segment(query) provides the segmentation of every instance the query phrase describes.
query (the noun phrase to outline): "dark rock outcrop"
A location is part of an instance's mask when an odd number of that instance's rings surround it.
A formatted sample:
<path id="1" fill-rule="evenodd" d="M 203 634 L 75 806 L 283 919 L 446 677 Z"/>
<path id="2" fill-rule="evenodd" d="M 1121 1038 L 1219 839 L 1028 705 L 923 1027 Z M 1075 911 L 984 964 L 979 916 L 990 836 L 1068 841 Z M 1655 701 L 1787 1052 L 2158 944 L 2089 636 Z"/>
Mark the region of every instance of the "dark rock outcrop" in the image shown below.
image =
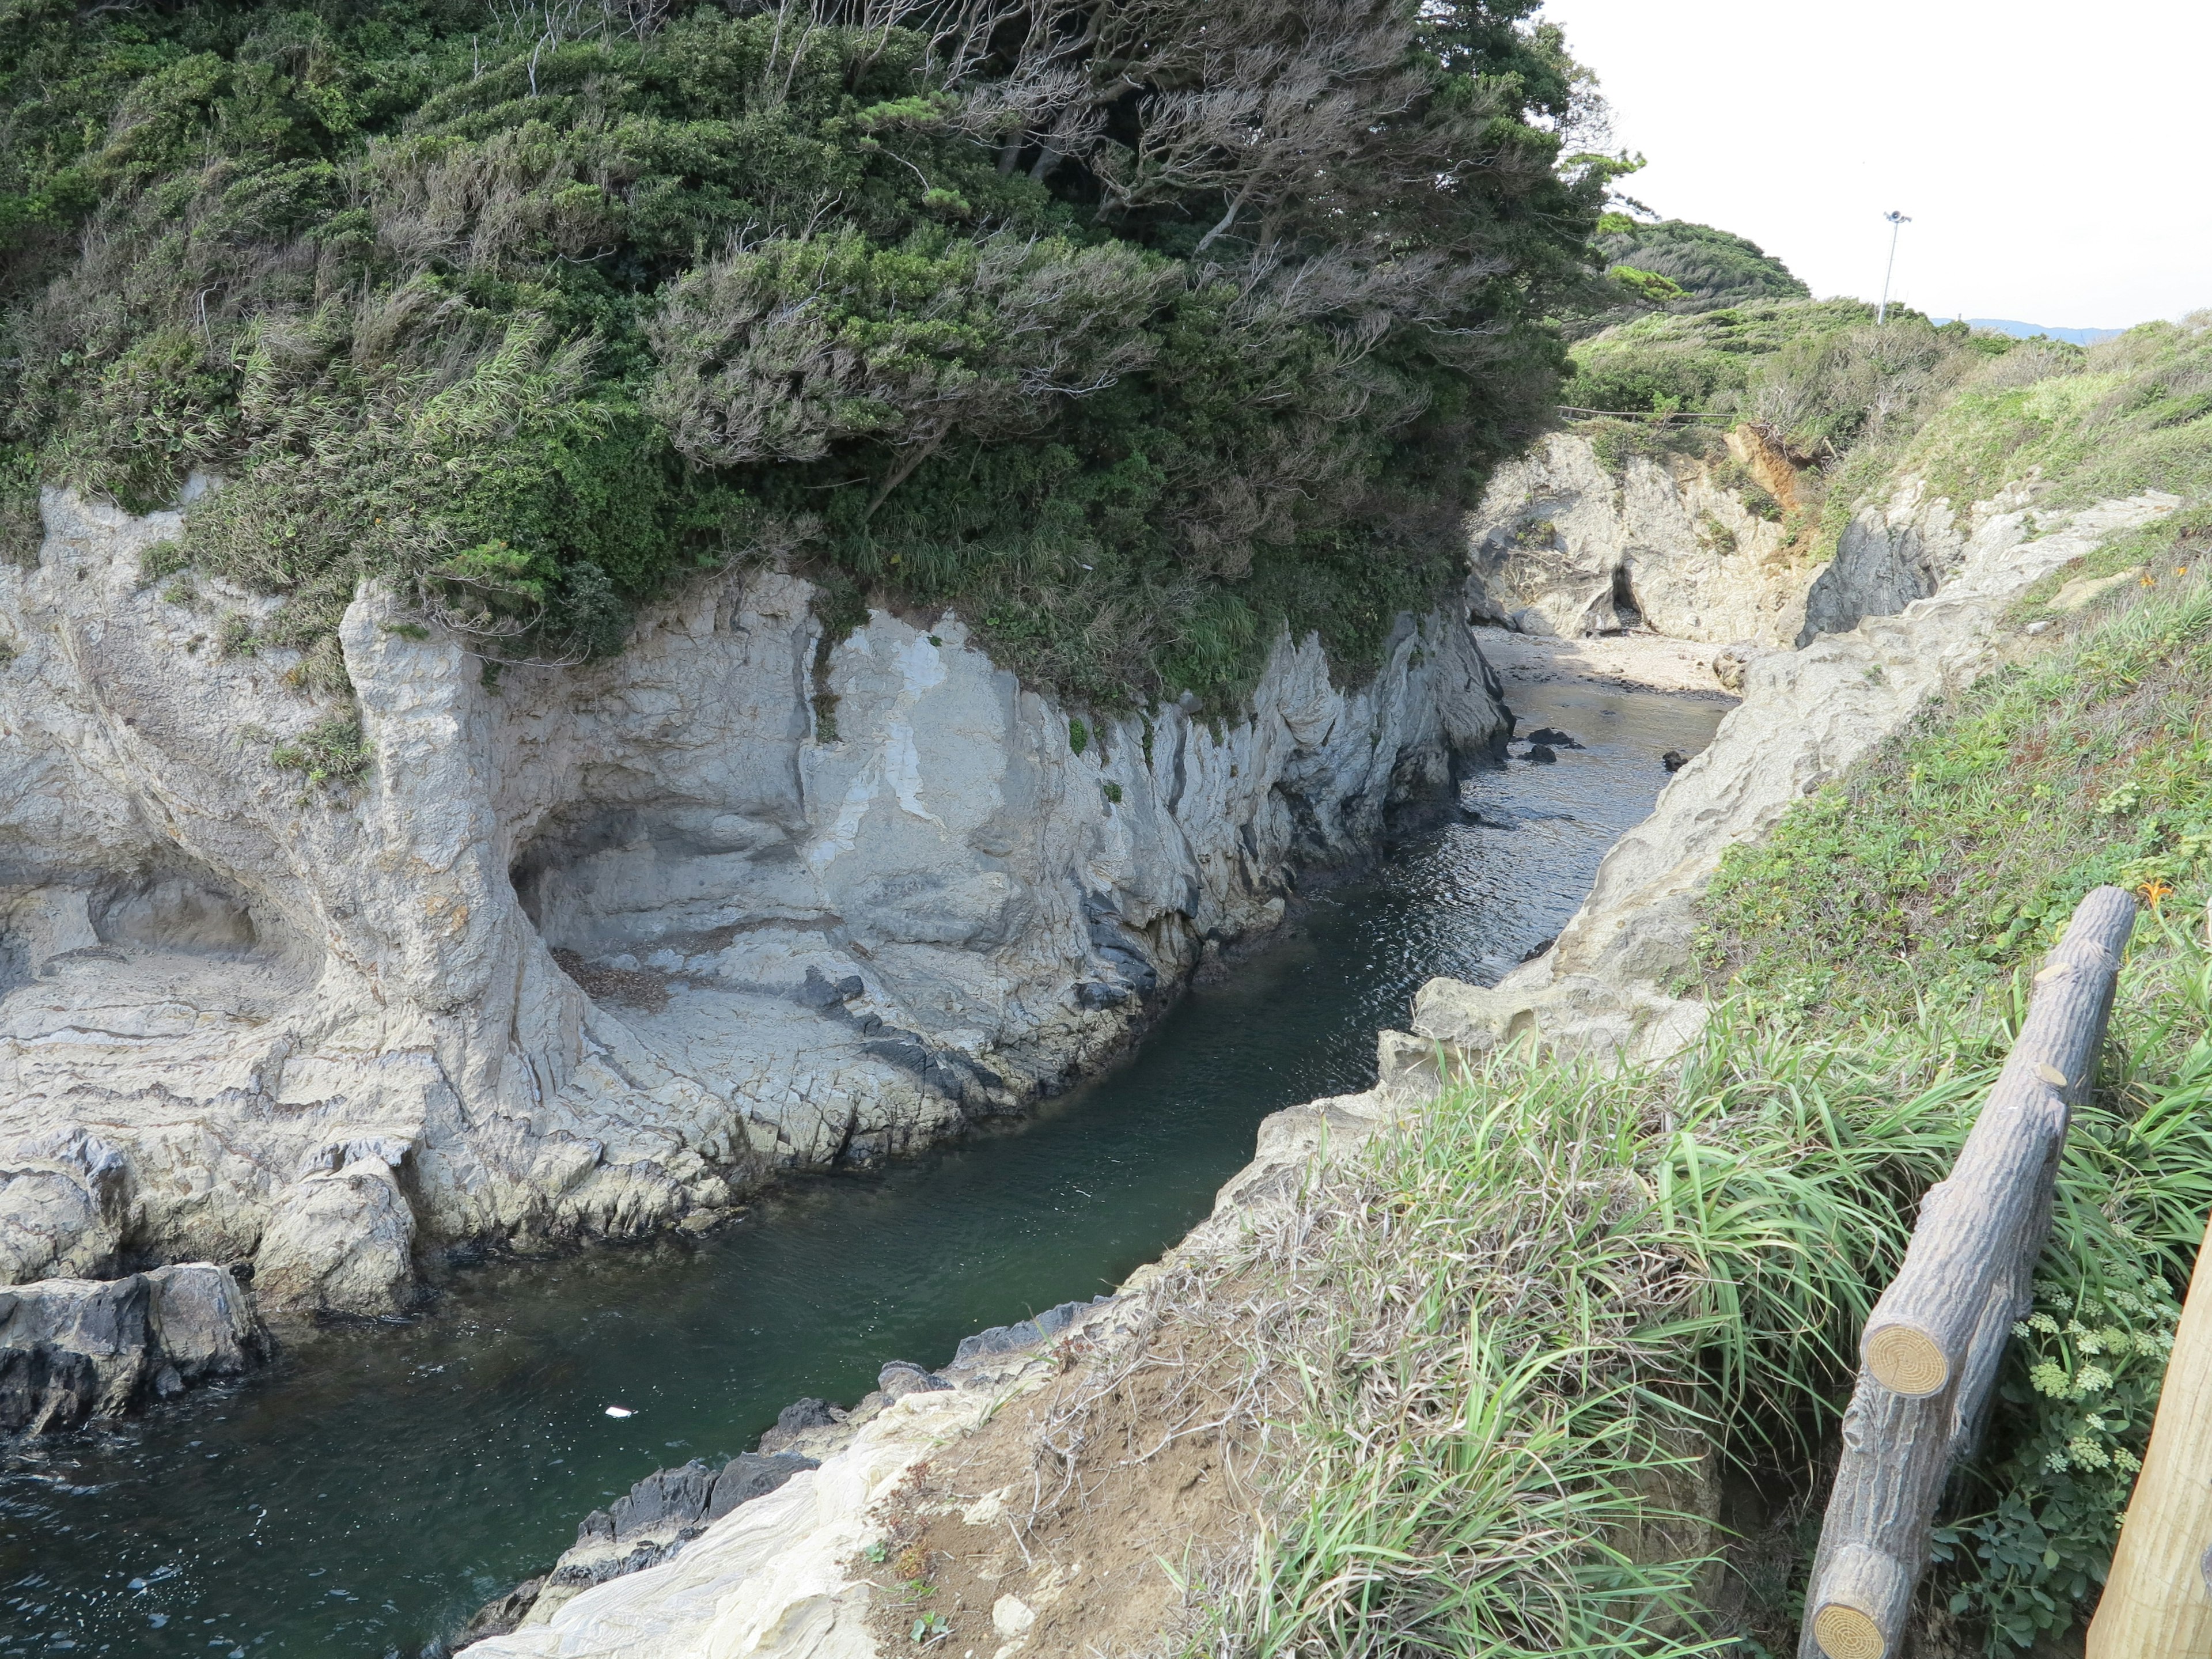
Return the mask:
<path id="1" fill-rule="evenodd" d="M 73 1425 L 88 1417 L 116 1415 L 205 1381 L 241 1374 L 266 1358 L 267 1342 L 245 1290 L 226 1270 L 208 1262 L 172 1266 L 111 1279 L 53 1279 L 0 1289 L 0 1431 L 41 1431 Z"/>
<path id="2" fill-rule="evenodd" d="M 1108 1299 L 1102 1295 L 1089 1304 L 1072 1301 L 1060 1304 L 1032 1318 L 1007 1326 L 991 1328 L 965 1339 L 957 1346 L 953 1364 L 964 1364 L 977 1358 L 1014 1352 L 1042 1342 L 1060 1333 L 1089 1307 Z"/>
<path id="3" fill-rule="evenodd" d="M 838 1413 L 824 1401 L 809 1396 L 793 1402 L 780 1413 L 775 1425 L 763 1434 L 758 1449 L 763 1455 L 781 1452 L 799 1437 L 811 1431 L 831 1425 L 841 1419 Z"/>
<path id="4" fill-rule="evenodd" d="M 744 1504 L 773 1492 L 798 1473 L 819 1467 L 816 1460 L 802 1456 L 754 1454 L 738 1455 L 718 1470 L 698 1460 L 647 1475 L 606 1510 L 594 1510 L 580 1525 L 576 1541 L 548 1573 L 525 1582 L 480 1609 L 454 1640 L 454 1648 L 516 1629 L 544 1605 L 546 1611 L 597 1583 L 652 1567 L 674 1556 L 710 1525 Z"/>

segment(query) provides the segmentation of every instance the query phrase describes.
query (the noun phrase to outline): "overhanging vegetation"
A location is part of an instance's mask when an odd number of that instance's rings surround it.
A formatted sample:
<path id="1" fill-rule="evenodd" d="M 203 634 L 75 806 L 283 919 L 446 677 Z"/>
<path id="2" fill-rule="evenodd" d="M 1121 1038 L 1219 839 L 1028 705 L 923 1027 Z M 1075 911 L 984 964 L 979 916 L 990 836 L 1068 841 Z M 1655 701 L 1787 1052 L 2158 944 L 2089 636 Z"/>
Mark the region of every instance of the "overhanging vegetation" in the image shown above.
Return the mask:
<path id="1" fill-rule="evenodd" d="M 810 565 L 848 616 L 860 592 L 896 606 L 958 605 L 1002 661 L 1075 697 L 1114 705 L 1189 690 L 1219 706 L 1247 685 L 1281 627 L 1316 630 L 1351 665 L 1456 574 L 1458 515 L 1486 464 L 1546 418 L 1559 349 L 1541 319 L 1589 276 L 1584 248 L 1614 163 L 1562 154 L 1583 79 L 1529 0 L 1299 0 L 1291 4 L 791 1 L 774 9 L 644 0 L 491 9 L 459 0 L 79 9 L 61 0 L 8 0 L 0 18 L 0 386 L 9 538 L 34 535 L 33 486 L 59 480 L 143 509 L 170 501 L 194 468 L 229 480 L 189 515 L 187 558 L 290 601 L 267 637 L 307 652 L 310 680 L 340 686 L 333 621 L 364 574 L 396 578 L 495 657 L 573 660 L 618 646 L 635 606 L 693 568 L 771 554 Z"/>

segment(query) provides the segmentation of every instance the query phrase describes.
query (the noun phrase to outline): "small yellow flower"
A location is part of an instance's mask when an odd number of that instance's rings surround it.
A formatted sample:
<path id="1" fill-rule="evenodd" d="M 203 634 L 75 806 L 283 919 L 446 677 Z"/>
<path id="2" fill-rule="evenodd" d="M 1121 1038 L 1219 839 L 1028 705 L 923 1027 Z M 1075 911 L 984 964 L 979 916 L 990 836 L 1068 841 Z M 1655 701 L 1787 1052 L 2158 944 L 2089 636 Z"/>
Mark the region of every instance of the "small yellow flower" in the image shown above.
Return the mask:
<path id="1" fill-rule="evenodd" d="M 2136 890 L 2155 911 L 2164 898 L 2170 896 L 2175 890 L 2172 884 L 2160 878 L 2155 878 L 2142 884 Z"/>

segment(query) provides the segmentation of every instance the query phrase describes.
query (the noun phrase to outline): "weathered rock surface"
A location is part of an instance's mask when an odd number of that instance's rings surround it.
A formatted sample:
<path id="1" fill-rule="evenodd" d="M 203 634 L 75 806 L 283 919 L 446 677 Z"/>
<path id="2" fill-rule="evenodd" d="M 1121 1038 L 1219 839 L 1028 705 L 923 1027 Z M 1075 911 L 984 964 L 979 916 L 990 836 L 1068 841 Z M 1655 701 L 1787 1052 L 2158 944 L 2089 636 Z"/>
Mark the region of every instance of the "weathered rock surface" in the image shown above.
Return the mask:
<path id="1" fill-rule="evenodd" d="M 2019 511 L 2027 503 L 2024 494 L 2010 493 L 1968 508 L 1964 525 L 1946 498 L 1929 498 L 1923 481 L 1908 477 L 1887 502 L 1860 507 L 1839 535 L 1836 556 L 1820 573 L 1807 592 L 1803 629 L 1795 644 L 1804 645 L 1820 634 L 1847 632 L 1866 617 L 1896 614 L 1917 599 L 1934 595 L 1967 558 L 1969 538 L 1996 515 Z"/>
<path id="2" fill-rule="evenodd" d="M 1457 760 L 1496 744 L 1507 719 L 1468 629 L 1445 617 L 1403 621 L 1377 675 L 1358 690 L 1333 686 L 1318 644 L 1279 646 L 1245 719 L 1213 727 L 1172 708 L 1074 739 L 1068 714 L 994 667 L 951 617 L 927 631 L 880 613 L 846 640 L 825 643 L 805 581 L 760 569 L 713 576 L 645 618 L 621 658 L 581 669 L 509 669 L 494 687 L 457 639 L 418 626 L 386 594 L 364 592 L 341 629 L 368 763 L 356 785 L 318 787 L 271 759 L 333 716 L 288 684 L 292 652 L 224 653 L 225 617 L 262 617 L 274 605 L 204 578 L 141 587 L 140 556 L 181 526 L 49 493 L 41 562 L 0 577 L 0 1280 L 114 1273 L 123 1259 L 257 1259 L 268 1307 L 380 1314 L 407 1302 L 419 1253 L 450 1241 L 634 1234 L 719 1207 L 771 1169 L 880 1158 L 1005 1110 L 1108 1048 L 1210 945 L 1279 918 L 1289 871 L 1359 848 L 1394 802 L 1448 782 Z"/>
<path id="3" fill-rule="evenodd" d="M 2150 492 L 2071 513 L 2030 514 L 2018 496 L 2003 497 L 1970 514 L 1971 529 L 1939 590 L 1891 616 L 1868 616 L 1849 634 L 1820 635 L 1798 651 L 1767 653 L 1743 665 L 1743 702 L 1723 720 L 1711 744 L 1674 775 L 1647 820 L 1622 837 L 1601 864 L 1589 897 L 1545 955 L 1511 971 L 1492 989 L 1436 980 L 1418 995 L 1412 1024 L 1417 1042 L 1385 1053 L 1386 1081 L 1416 1088 L 1439 1042 L 1475 1053 L 1528 1039 L 1569 1051 L 1650 1060 L 1675 1053 L 1702 1029 L 1704 1006 L 1671 997 L 1664 988 L 1692 965 L 1695 902 L 1728 848 L 1763 835 L 1793 802 L 1834 778 L 1937 696 L 1962 690 L 2001 658 L 2005 608 L 2036 580 L 2091 550 L 2109 536 L 2172 512 L 2179 498 Z M 1918 507 L 1905 522 L 1926 523 Z"/>
<path id="4" fill-rule="evenodd" d="M 481 1610 L 464 1633 L 465 1639 L 505 1634 L 525 1624 L 544 1625 L 559 1607 L 595 1584 L 653 1566 L 672 1558 L 710 1526 L 741 1505 L 772 1493 L 797 1474 L 820 1467 L 815 1460 L 805 1456 L 744 1454 L 716 1470 L 696 1460 L 648 1475 L 607 1510 L 593 1510 L 580 1526 L 576 1542 L 544 1577 L 527 1581 Z"/>
<path id="5" fill-rule="evenodd" d="M 1096 1320 L 1112 1322 L 1115 1299 L 1101 1296 L 964 1340 L 957 1359 L 939 1373 L 896 1359 L 882 1366 L 878 1389 L 848 1412 L 809 1398 L 786 1408 L 757 1453 L 735 1459 L 718 1474 L 697 1462 L 650 1475 L 608 1511 L 595 1511 L 580 1528 L 578 1542 L 544 1578 L 527 1581 L 479 1613 L 461 1636 L 472 1659 L 526 1655 L 689 1656 L 714 1654 L 873 1655 L 866 1630 L 867 1585 L 847 1579 L 845 1568 L 878 1531 L 867 1512 L 929 1449 L 974 1426 L 1009 1396 L 1038 1384 L 1055 1368 L 1036 1349 Z"/>
<path id="6" fill-rule="evenodd" d="M 1433 1100 L 1453 1048 L 1478 1051 L 1519 1039 L 1595 1053 L 1656 1058 L 1677 1050 L 1702 1028 L 1703 1007 L 1665 994 L 1661 981 L 1687 961 L 1689 905 L 1728 846 L 1766 830 L 1790 802 L 1842 770 L 1940 692 L 1966 685 L 1999 656 L 2004 606 L 2028 585 L 2114 532 L 2173 509 L 2173 497 L 2147 495 L 2044 520 L 2033 540 L 2019 512 L 1987 514 L 1942 592 L 1798 652 L 1777 650 L 1745 663 L 1746 698 L 1705 751 L 1676 774 L 1651 817 L 1608 855 L 1590 898 L 1552 950 L 1508 976 L 1495 991 L 1436 980 L 1421 991 L 1411 1034 L 1380 1033 L 1376 1089 L 1286 1109 L 1261 1123 L 1254 1159 L 1223 1187 L 1213 1211 L 1162 1261 L 1139 1269 L 1114 1301 L 1079 1312 L 1083 1332 L 1112 1333 L 1132 1294 L 1179 1264 L 1227 1259 L 1259 1219 L 1294 1203 L 1316 1156 L 1346 1154 Z M 845 1419 L 819 1401 L 800 1401 L 786 1413 L 790 1441 L 818 1435 L 822 1467 L 702 1534 L 676 1560 L 585 1592 L 537 1627 L 468 1649 L 470 1659 L 584 1655 L 660 1659 L 878 1659 L 867 1621 L 869 1587 L 853 1565 L 880 1534 L 877 1507 L 919 1461 L 976 1425 L 1016 1388 L 1040 1385 L 1049 1366 L 1032 1361 L 1028 1370 L 986 1378 L 947 1370 L 958 1386 L 875 1401 Z M 1012 1644 L 1030 1609 L 1018 1601 L 994 1621 Z M 1686 1515 L 1708 1514 L 1704 1497 L 1675 1500 Z"/>
<path id="7" fill-rule="evenodd" d="M 199 1382 L 241 1374 L 265 1357 L 266 1343 L 244 1291 L 227 1271 L 212 1264 L 191 1262 L 112 1279 L 50 1279 L 0 1290 L 0 1432 L 69 1427 L 89 1416 L 118 1414 L 150 1397 L 167 1397 Z"/>
<path id="8" fill-rule="evenodd" d="M 1711 469 L 1694 459 L 1632 457 L 1618 478 L 1604 466 L 1587 439 L 1556 433 L 1498 471 L 1468 526 L 1470 552 L 1469 605 L 1477 616 L 1528 632 L 1573 636 L 1642 625 L 1678 640 L 1778 646 L 1793 645 L 1805 627 L 1806 594 L 1818 571 L 1785 555 L 1781 523 L 1751 511 L 1741 491 L 1717 483 Z M 1743 434 L 1730 433 L 1728 441 L 1739 462 L 1763 461 Z"/>

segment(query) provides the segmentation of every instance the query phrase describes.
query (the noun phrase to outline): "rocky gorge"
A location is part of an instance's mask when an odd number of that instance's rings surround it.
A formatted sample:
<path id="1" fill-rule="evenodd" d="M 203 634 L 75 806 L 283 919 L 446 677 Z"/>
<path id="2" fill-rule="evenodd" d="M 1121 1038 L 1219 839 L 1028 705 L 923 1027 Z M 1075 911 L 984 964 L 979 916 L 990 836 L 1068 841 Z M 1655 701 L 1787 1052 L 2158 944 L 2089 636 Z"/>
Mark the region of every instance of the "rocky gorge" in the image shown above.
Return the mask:
<path id="1" fill-rule="evenodd" d="M 414 1300 L 422 1257 L 470 1241 L 516 1246 L 708 1224 L 774 1172 L 870 1161 L 1012 1111 L 1116 1048 L 1210 952 L 1278 921 L 1299 866 L 1345 860 L 1371 844 L 1393 806 L 1438 793 L 1509 730 L 1494 678 L 1455 617 L 1405 618 L 1376 675 L 1340 689 L 1316 643 L 1280 642 L 1242 720 L 1207 723 L 1177 705 L 1096 728 L 996 670 L 951 615 L 923 623 L 878 612 L 844 639 L 825 635 L 805 580 L 763 565 L 703 580 L 645 620 L 623 654 L 598 669 L 510 669 L 502 678 L 378 589 L 362 592 L 342 628 L 357 726 L 297 690 L 289 652 L 227 647 L 225 632 L 275 604 L 191 574 L 149 584 L 141 566 L 180 526 L 49 491 L 40 562 L 1 568 L 0 1086 L 9 1103 L 0 1156 L 0 1280 L 20 1286 L 99 1281 L 144 1264 L 203 1261 L 236 1268 L 270 1314 L 391 1314 Z"/>
<path id="2" fill-rule="evenodd" d="M 916 1640 L 947 1638 L 1000 1656 L 1150 1650 L 1167 1632 L 1189 1632 L 1197 1565 L 1249 1547 L 1239 1516 L 1253 1500 L 1232 1444 L 1179 1440 L 1201 1416 L 1231 1412 L 1236 1379 L 1158 1346 L 1173 1311 L 1195 1307 L 1234 1318 L 1254 1275 L 1297 1261 L 1302 1200 L 1323 1166 L 1416 1121 L 1454 1076 L 1509 1045 L 1613 1066 L 1662 1066 L 1695 1040 L 1708 1010 L 1680 990 L 1692 960 L 1692 903 L 1729 848 L 1745 843 L 1940 697 L 1957 695 L 2020 649 L 2020 596 L 2119 535 L 2173 513 L 2178 498 L 2155 492 L 2039 517 L 2023 493 L 1991 498 L 1961 515 L 1969 530 L 1932 566 L 1923 559 L 1931 520 L 1948 534 L 1953 513 L 1908 480 L 1887 507 L 1862 514 L 1857 568 L 1829 586 L 1867 607 L 1850 629 L 1753 656 L 1743 670 L 1743 700 L 1707 749 L 1674 773 L 1650 817 L 1605 857 L 1590 895 L 1554 944 L 1492 988 L 1432 980 L 1414 1000 L 1411 1032 L 1381 1032 L 1376 1086 L 1280 1111 L 1261 1126 L 1255 1158 L 1222 1188 L 1210 1219 L 1066 1331 L 1006 1367 L 956 1364 L 927 1377 L 897 1381 L 808 1443 L 820 1466 L 700 1534 L 680 1556 L 590 1589 L 466 1650 L 483 1659 L 564 1654 L 872 1656 L 896 1650 L 917 1608 Z M 1673 1499 L 1710 1528 L 1716 1499 L 1697 1478 Z M 1909 566 L 1931 592 L 1879 609 Z M 1183 1550 L 1179 1570 L 1163 1572 L 1152 1554 L 1169 1539 Z M 1181 1381 L 1149 1388 L 1139 1379 L 1163 1369 Z"/>
<path id="3" fill-rule="evenodd" d="M 1460 605 L 1401 623 L 1373 679 L 1341 688 L 1316 641 L 1280 641 L 1243 718 L 1209 723 L 1182 705 L 1095 726 L 995 668 L 958 619 L 873 614 L 842 640 L 823 630 L 807 580 L 765 561 L 700 579 L 605 665 L 490 670 L 466 645 L 374 586 L 350 605 L 341 632 L 360 718 L 343 730 L 279 648 L 225 647 L 269 602 L 200 574 L 145 580 L 177 525 L 50 492 L 40 564 L 3 571 L 12 795 L 1 1058 L 11 1105 L 0 1228 L 15 1285 L 0 1294 L 0 1426 L 41 1431 L 123 1412 L 247 1370 L 270 1350 L 262 1316 L 399 1315 L 419 1303 L 424 1266 L 473 1243 L 528 1254 L 569 1239 L 708 1232 L 777 1175 L 871 1165 L 1012 1115 L 1115 1052 L 1224 948 L 1280 924 L 1303 870 L 1359 857 L 1394 816 L 1501 755 L 1515 721 L 1474 623 L 1509 624 L 1510 675 L 1638 682 L 1658 646 L 1743 702 L 1598 866 L 1590 896 L 1556 937 L 1492 984 L 1434 979 L 1413 1000 L 1409 1031 L 1379 1034 L 1376 1085 L 1277 1114 L 1207 1222 L 1112 1296 L 979 1339 L 935 1370 L 897 1358 L 850 1411 L 803 1400 L 753 1452 L 660 1469 L 582 1523 L 574 1547 L 488 1604 L 464 1635 L 480 1654 L 879 1653 L 911 1596 L 876 1568 L 1001 1527 L 1007 1483 L 969 1492 L 937 1464 L 1028 1477 L 1073 1398 L 1144 1364 L 1173 1309 L 1205 1304 L 1291 1214 L 1311 1168 L 1413 1122 L 1450 1079 L 1499 1049 L 1658 1066 L 1696 1040 L 1708 1009 L 1686 990 L 1699 893 L 1725 853 L 2017 649 L 2020 595 L 2179 505 L 2157 491 L 2057 511 L 2024 484 L 1959 510 L 1912 476 L 1855 514 L 1831 563 L 1795 562 L 1742 478 L 1634 457 L 1617 473 L 1571 433 L 1503 470 L 1468 527 L 1470 578 Z M 1002 1654 L 1062 1652 L 1078 1627 L 1139 1635 L 1179 1614 L 1146 1556 L 1115 1557 L 1092 1526 L 1033 1506 L 969 1583 Z M 1222 1467 L 1170 1459 L 1188 1499 L 1144 1486 L 1127 1504 L 1225 1549 Z M 1191 1401 L 1129 1398 L 1120 1431 L 1139 1437 Z M 1547 727 L 1522 764 L 1580 744 Z"/>

